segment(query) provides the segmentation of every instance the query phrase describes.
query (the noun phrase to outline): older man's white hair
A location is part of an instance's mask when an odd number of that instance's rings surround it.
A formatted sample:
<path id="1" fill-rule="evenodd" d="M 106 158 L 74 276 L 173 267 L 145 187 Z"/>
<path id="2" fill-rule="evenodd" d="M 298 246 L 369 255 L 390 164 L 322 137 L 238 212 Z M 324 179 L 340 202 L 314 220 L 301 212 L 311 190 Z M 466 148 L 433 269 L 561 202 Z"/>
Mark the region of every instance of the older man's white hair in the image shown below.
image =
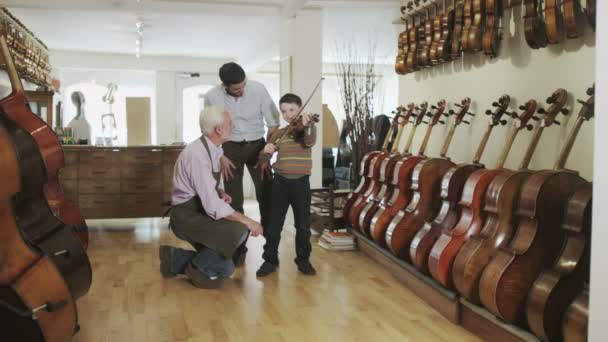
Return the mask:
<path id="1" fill-rule="evenodd" d="M 202 134 L 205 135 L 211 134 L 216 127 L 222 125 L 224 121 L 224 108 L 220 106 L 209 106 L 204 109 L 200 114 L 199 122 Z"/>

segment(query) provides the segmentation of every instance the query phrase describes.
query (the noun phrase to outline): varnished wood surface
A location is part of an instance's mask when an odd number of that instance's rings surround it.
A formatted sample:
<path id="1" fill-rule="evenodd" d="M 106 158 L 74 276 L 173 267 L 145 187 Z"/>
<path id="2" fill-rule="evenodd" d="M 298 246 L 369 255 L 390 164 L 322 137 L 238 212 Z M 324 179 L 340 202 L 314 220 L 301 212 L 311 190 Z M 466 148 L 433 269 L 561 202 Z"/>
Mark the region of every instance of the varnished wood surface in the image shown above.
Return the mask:
<path id="1" fill-rule="evenodd" d="M 79 320 L 82 328 L 73 341 L 325 341 L 479 341 L 476 337 L 460 327 L 451 323 L 401 284 L 388 270 L 360 252 L 328 252 L 318 247 L 314 236 L 311 260 L 318 272 L 314 277 L 303 276 L 297 272 L 293 259 L 295 255 L 293 234 L 286 229 L 280 247 L 280 267 L 277 273 L 260 280 L 256 279 L 255 272 L 261 264 L 262 238 L 250 239 L 248 243 L 249 251 L 245 265 L 219 290 L 195 289 L 184 278 L 163 279 L 159 273 L 158 244 L 188 245 L 176 239 L 166 227 L 167 220 L 155 219 L 115 220 L 89 221 L 91 230 L 89 252 L 95 275 L 91 292 L 79 301 Z M 254 212 L 258 209 L 250 202 L 246 204 L 246 212 Z"/>

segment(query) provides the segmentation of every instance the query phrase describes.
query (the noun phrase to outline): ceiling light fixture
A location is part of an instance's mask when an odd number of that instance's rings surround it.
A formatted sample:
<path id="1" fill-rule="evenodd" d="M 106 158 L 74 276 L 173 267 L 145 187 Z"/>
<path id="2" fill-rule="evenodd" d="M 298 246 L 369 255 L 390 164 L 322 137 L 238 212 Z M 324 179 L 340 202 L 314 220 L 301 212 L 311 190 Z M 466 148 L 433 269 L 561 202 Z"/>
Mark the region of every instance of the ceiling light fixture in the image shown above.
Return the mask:
<path id="1" fill-rule="evenodd" d="M 135 55 L 138 60 L 141 56 L 141 52 L 143 44 L 143 32 L 144 24 L 142 18 L 138 18 L 137 22 L 135 23 L 137 36 L 135 42 Z"/>

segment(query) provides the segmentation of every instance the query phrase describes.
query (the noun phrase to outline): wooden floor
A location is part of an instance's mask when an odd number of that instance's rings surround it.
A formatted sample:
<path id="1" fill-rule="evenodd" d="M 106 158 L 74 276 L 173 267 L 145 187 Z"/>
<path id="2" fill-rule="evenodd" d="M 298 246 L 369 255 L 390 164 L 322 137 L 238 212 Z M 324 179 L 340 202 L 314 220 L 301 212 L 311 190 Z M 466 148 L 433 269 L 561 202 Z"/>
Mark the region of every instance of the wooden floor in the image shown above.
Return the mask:
<path id="1" fill-rule="evenodd" d="M 328 252 L 318 247 L 314 237 L 311 261 L 319 272 L 314 278 L 299 274 L 292 260 L 295 255 L 293 233 L 284 232 L 280 250 L 281 267 L 276 274 L 257 280 L 255 272 L 262 262 L 261 257 L 263 238 L 250 239 L 248 243 L 249 250 L 245 266 L 237 271 L 219 290 L 196 289 L 184 278 L 163 279 L 159 272 L 158 248 L 160 244 L 188 246 L 177 239 L 166 229 L 167 219 L 139 219 L 135 220 L 96 220 L 88 222 L 91 228 L 89 254 L 93 267 L 93 283 L 90 292 L 78 301 L 81 330 L 73 341 L 364 341 L 478 341 L 475 337 L 463 329 L 452 324 L 414 295 L 377 264 L 360 252 Z M 255 209 L 250 202 L 246 210 Z"/>

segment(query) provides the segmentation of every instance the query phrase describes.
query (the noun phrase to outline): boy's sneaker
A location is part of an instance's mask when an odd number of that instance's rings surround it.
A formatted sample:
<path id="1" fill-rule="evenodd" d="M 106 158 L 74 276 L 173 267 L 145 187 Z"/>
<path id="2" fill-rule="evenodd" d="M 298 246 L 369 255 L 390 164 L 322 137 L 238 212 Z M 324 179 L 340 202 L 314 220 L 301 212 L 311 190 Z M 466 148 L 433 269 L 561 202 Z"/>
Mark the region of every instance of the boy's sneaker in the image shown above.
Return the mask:
<path id="1" fill-rule="evenodd" d="M 160 271 L 161 275 L 165 278 L 171 278 L 177 276 L 171 272 L 170 268 L 171 264 L 173 249 L 174 247 L 163 245 L 161 245 L 159 249 Z"/>
<path id="2" fill-rule="evenodd" d="M 296 262 L 298 270 L 302 273 L 306 275 L 315 275 L 316 273 L 316 271 L 312 265 L 307 259 L 306 261 L 302 261 Z"/>
<path id="3" fill-rule="evenodd" d="M 276 271 L 277 266 L 269 262 L 265 261 L 264 262 L 258 270 L 257 269 L 256 276 L 261 277 L 267 276 L 268 275 Z"/>

